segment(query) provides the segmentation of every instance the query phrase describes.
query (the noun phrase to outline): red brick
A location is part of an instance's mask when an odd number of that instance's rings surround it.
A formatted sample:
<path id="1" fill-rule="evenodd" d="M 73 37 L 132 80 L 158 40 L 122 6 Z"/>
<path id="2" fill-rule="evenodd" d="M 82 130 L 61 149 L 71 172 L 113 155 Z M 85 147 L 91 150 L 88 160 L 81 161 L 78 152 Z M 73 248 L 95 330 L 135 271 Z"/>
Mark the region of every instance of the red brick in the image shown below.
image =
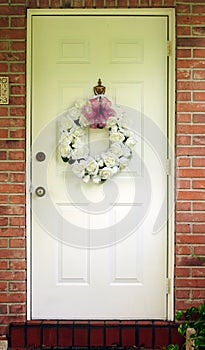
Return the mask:
<path id="1" fill-rule="evenodd" d="M 6 39 L 25 39 L 25 30 L 23 29 L 1 29 L 1 38 Z"/>
<path id="2" fill-rule="evenodd" d="M 193 74 L 193 78 L 196 80 L 204 80 L 205 78 L 205 72 L 202 70 L 194 70 Z"/>
<path id="3" fill-rule="evenodd" d="M 192 268 L 192 276 L 195 277 L 205 277 L 205 267 L 200 268 L 198 267 L 194 268 Z"/>
<path id="4" fill-rule="evenodd" d="M 190 165 L 190 158 L 177 158 L 177 167 L 189 167 Z"/>
<path id="5" fill-rule="evenodd" d="M 0 195 L 0 203 L 3 204 L 7 204 L 8 202 L 8 195 Z"/>
<path id="6" fill-rule="evenodd" d="M 23 238 L 19 239 L 16 239 L 14 238 L 10 240 L 10 247 L 13 248 L 25 248 L 25 240 Z"/>
<path id="7" fill-rule="evenodd" d="M 178 103 L 177 104 L 177 111 L 180 112 L 200 112 L 205 111 L 205 107 L 204 103 L 194 102 L 195 103 L 188 102 L 182 103 L 184 102 L 180 102 Z"/>
<path id="8" fill-rule="evenodd" d="M 205 177 L 205 169 L 192 169 L 194 168 L 188 169 L 188 168 L 186 169 L 179 169 L 177 172 L 177 177 L 193 178 L 198 177 L 196 178 L 201 177 Z"/>
<path id="9" fill-rule="evenodd" d="M 195 299 L 203 299 L 204 301 L 205 297 L 205 290 L 204 288 L 202 289 L 192 289 L 192 297 Z"/>
<path id="10" fill-rule="evenodd" d="M 200 235 L 196 234 L 185 234 L 187 235 L 181 234 L 177 234 L 177 241 L 178 243 L 189 244 L 199 244 L 204 243 L 204 241 L 205 239 L 203 234 Z"/>
<path id="11" fill-rule="evenodd" d="M 194 123 L 205 123 L 205 115 L 203 114 L 194 114 L 194 121 L 193 119 Z"/>
<path id="12" fill-rule="evenodd" d="M 0 61 L 0 67 L 1 75 L 3 73 L 7 73 L 8 71 L 8 64 L 6 63 L 1 63 Z"/>
<path id="13" fill-rule="evenodd" d="M 189 189 L 190 187 L 190 181 L 188 180 L 176 180 L 176 188 L 183 188 L 186 189 L 184 188 Z"/>
<path id="14" fill-rule="evenodd" d="M 6 260 L 0 260 L 0 270 L 7 270 L 8 268 L 8 261 Z"/>
<path id="15" fill-rule="evenodd" d="M 182 290 L 176 290 L 175 293 L 176 298 L 183 299 L 189 299 L 190 295 L 190 290 L 188 289 L 184 289 Z"/>
<path id="16" fill-rule="evenodd" d="M 24 303 L 25 304 L 21 303 L 22 304 L 18 303 L 20 304 L 13 304 L 9 306 L 9 313 L 17 315 L 24 314 L 25 316 L 26 312 L 26 304 Z"/>
<path id="17" fill-rule="evenodd" d="M 190 246 L 182 245 L 178 245 L 177 243 L 176 247 L 176 251 L 175 249 L 176 254 L 181 255 L 190 255 Z"/>
<path id="18" fill-rule="evenodd" d="M 179 212 L 181 213 L 176 213 L 176 220 L 179 222 L 204 222 L 205 218 L 204 213 L 187 213 Z"/>
<path id="19" fill-rule="evenodd" d="M 8 173 L 0 173 L 0 182 L 7 182 L 8 180 Z"/>
<path id="20" fill-rule="evenodd" d="M 200 189 L 198 188 L 202 189 L 205 189 L 205 180 L 193 180 L 192 183 L 192 187 L 195 189 Z"/>
<path id="21" fill-rule="evenodd" d="M 205 82 L 200 82 L 202 81 L 197 82 L 187 81 L 178 81 L 177 84 L 177 89 L 180 90 L 205 90 Z"/>
<path id="22" fill-rule="evenodd" d="M 191 209 L 191 203 L 189 202 L 177 202 L 176 205 L 176 210 L 179 211 L 190 211 Z"/>
<path id="23" fill-rule="evenodd" d="M 26 268 L 26 261 L 24 260 L 10 260 L 9 265 L 10 269 L 17 270 L 25 270 Z"/>
<path id="24" fill-rule="evenodd" d="M 196 211 L 204 211 L 205 213 L 205 202 L 196 202 L 194 203 L 193 204 L 193 210 Z"/>
<path id="25" fill-rule="evenodd" d="M 180 114 L 182 113 L 177 113 L 177 122 L 180 123 L 189 123 L 191 120 L 191 115 L 186 113 Z"/>
<path id="26" fill-rule="evenodd" d="M 25 292 L 19 293 L 16 292 L 12 293 L 11 292 L 9 293 L 0 292 L 0 302 L 4 303 L 9 302 L 7 303 L 18 302 L 22 302 L 26 301 L 26 294 Z M 17 314 L 18 320 L 20 322 L 19 314 L 18 316 Z"/>
<path id="27" fill-rule="evenodd" d="M 189 69 L 194 68 L 204 68 L 205 64 L 203 60 L 197 59 L 191 60 L 193 59 L 181 59 L 177 61 L 177 68 L 185 68 Z"/>
<path id="28" fill-rule="evenodd" d="M 193 95 L 195 101 L 204 101 L 205 99 L 205 92 L 195 92 Z"/>
<path id="29" fill-rule="evenodd" d="M 13 204 L 24 204 L 25 202 L 25 195 L 10 195 L 10 203 Z"/>
<path id="30" fill-rule="evenodd" d="M 184 4 L 180 4 L 182 5 L 178 4 L 177 7 L 177 13 L 190 13 L 190 5 L 186 4 L 188 5 Z"/>
<path id="31" fill-rule="evenodd" d="M 11 116 L 25 116 L 25 108 L 19 107 L 12 107 L 11 106 L 10 111 Z"/>
<path id="32" fill-rule="evenodd" d="M 17 150 L 19 151 L 15 150 L 17 151 L 9 151 L 9 159 L 12 160 L 24 160 L 25 158 L 25 151 L 21 151 Z"/>
<path id="33" fill-rule="evenodd" d="M 24 193 L 25 191 L 25 185 L 19 184 L 7 184 L 3 185 L 5 184 L 0 184 L 0 191 L 3 193 L 22 193 L 20 192 Z"/>
<path id="34" fill-rule="evenodd" d="M 205 13 L 205 5 L 193 5 L 192 10 L 192 12 L 196 14 L 196 13 L 199 14 Z M 203 21 L 202 22 L 203 24 Z"/>
<path id="35" fill-rule="evenodd" d="M 196 233 L 200 233 L 198 232 L 202 233 L 205 233 L 205 224 L 194 224 L 193 227 L 193 232 Z"/>
<path id="36" fill-rule="evenodd" d="M 177 57 L 180 58 L 191 58 L 191 49 L 187 49 L 181 48 L 183 49 L 177 49 Z M 204 57 L 203 55 L 202 57 Z"/>
<path id="37" fill-rule="evenodd" d="M 19 282 L 16 282 L 16 281 L 14 282 L 10 282 L 9 285 L 9 290 L 12 291 L 26 291 L 26 282 L 21 282 L 23 281 Z"/>
<path id="38" fill-rule="evenodd" d="M 193 36 L 204 36 L 205 32 L 205 27 L 201 27 L 197 26 L 195 28 L 195 25 L 192 29 L 192 32 Z"/>
<path id="39" fill-rule="evenodd" d="M 177 41 L 177 45 L 180 47 L 204 47 L 205 45 L 205 39 L 203 38 L 194 37 L 196 38 L 185 37 L 187 38 L 178 38 Z M 197 24 L 197 20 L 192 22 L 194 23 L 192 24 Z M 195 18 L 196 20 L 196 17 L 191 17 L 191 19 Z"/>
<path id="40" fill-rule="evenodd" d="M 10 220 L 10 225 L 13 226 L 25 226 L 25 217 L 11 217 Z"/>
<path id="41" fill-rule="evenodd" d="M 0 151 L 0 160 L 5 160 L 7 155 L 6 151 Z"/>
<path id="42" fill-rule="evenodd" d="M 8 117 L 10 118 L 0 118 L 0 126 L 5 127 L 15 127 L 20 126 L 18 127 L 25 126 L 25 119 L 23 118 L 12 118 Z M 0 115 L 1 115 L 1 111 L 6 108 L 1 107 L 0 110 Z M 8 113 L 8 108 L 5 109 L 7 110 L 7 115 Z M 2 114 L 3 117 L 5 115 L 3 114 Z M 20 148 L 22 147 L 17 147 Z M 23 146 L 22 148 L 24 148 Z"/>
<path id="43" fill-rule="evenodd" d="M 25 174 L 23 173 L 10 173 L 10 180 L 11 182 L 15 182 L 24 183 L 25 181 Z"/>
<path id="44" fill-rule="evenodd" d="M 191 92 L 178 92 L 177 95 L 177 100 L 180 101 L 191 101 Z"/>
<path id="45" fill-rule="evenodd" d="M 7 258 L 14 259 L 25 258 L 25 250 L 21 249 L 22 250 L 12 249 L 1 249 L 1 258 Z M 22 279 L 24 278 L 22 276 L 26 277 L 21 272 L 19 276 L 18 274 L 11 271 L 6 272 L 8 273 L 3 272 L 3 275 L 6 279 L 7 274 L 8 275 L 8 279 L 11 278 L 18 279 L 18 276 L 21 280 Z M 5 279 L 3 277 L 1 279 Z"/>
<path id="46" fill-rule="evenodd" d="M 205 258 L 205 248 L 204 243 L 203 245 L 199 245 L 195 247 L 194 248 L 194 254 L 199 255 L 203 255 Z"/>
<path id="47" fill-rule="evenodd" d="M 190 79 L 191 77 L 191 70 L 179 70 L 178 68 L 177 73 L 177 80 L 181 80 Z M 178 97 L 179 92 L 177 95 Z"/>
<path id="48" fill-rule="evenodd" d="M 178 277 L 187 277 L 191 276 L 190 268 L 177 267 L 175 270 L 175 275 Z"/>
<path id="49" fill-rule="evenodd" d="M 204 58 L 205 56 L 205 49 L 195 49 L 193 50 L 194 54 L 194 57 L 197 58 Z"/>
<path id="50" fill-rule="evenodd" d="M 190 145 L 191 143 L 191 136 L 177 136 L 177 139 L 176 140 L 178 145 L 181 144 L 186 145 Z"/>
<path id="51" fill-rule="evenodd" d="M 25 17 L 11 17 L 11 26 L 14 27 L 23 27 L 24 29 L 26 22 L 26 21 Z"/>
<path id="52" fill-rule="evenodd" d="M 175 283 L 176 287 L 205 287 L 205 279 L 203 278 L 204 279 L 196 278 L 176 278 Z M 193 301 L 192 302 L 193 304 Z"/>
<path id="53" fill-rule="evenodd" d="M 192 190 L 188 191 L 184 191 L 180 190 L 177 193 L 177 200 L 204 200 L 205 198 L 205 193 L 200 191 L 194 191 L 196 190 L 190 191 Z"/>
<path id="54" fill-rule="evenodd" d="M 8 50 L 9 48 L 9 42 L 5 41 L 0 41 L 0 50 Z"/>
<path id="55" fill-rule="evenodd" d="M 0 217 L 0 226 L 7 226 L 8 224 L 8 218 L 4 217 Z"/>
<path id="56" fill-rule="evenodd" d="M 0 19 L 0 28 L 4 27 L 8 27 L 9 25 L 9 17 L 5 17 L 1 16 Z"/>
<path id="57" fill-rule="evenodd" d="M 194 136 L 193 139 L 193 144 L 196 145 L 205 145 L 205 136 Z"/>
<path id="58" fill-rule="evenodd" d="M 22 171 L 25 169 L 25 165 L 24 162 L 11 162 L 7 161 L 9 162 L 1 162 L 0 165 L 0 170 L 7 171 L 5 170 L 12 171 Z M 6 184 L 8 185 L 0 185 L 0 191 L 5 192 L 13 192 L 13 190 L 12 190 L 14 185 Z"/>
<path id="59" fill-rule="evenodd" d="M 1 236 L 4 237 L 12 237 L 17 236 L 15 237 L 25 236 L 25 228 L 22 228 L 18 227 L 20 228 L 10 227 L 6 227 L 1 229 Z"/>
<path id="60" fill-rule="evenodd" d="M 177 147 L 176 152 L 177 156 L 200 156 L 205 155 L 205 151 L 204 147 L 187 147 L 189 146 L 185 147 L 179 147 L 181 146 Z"/>

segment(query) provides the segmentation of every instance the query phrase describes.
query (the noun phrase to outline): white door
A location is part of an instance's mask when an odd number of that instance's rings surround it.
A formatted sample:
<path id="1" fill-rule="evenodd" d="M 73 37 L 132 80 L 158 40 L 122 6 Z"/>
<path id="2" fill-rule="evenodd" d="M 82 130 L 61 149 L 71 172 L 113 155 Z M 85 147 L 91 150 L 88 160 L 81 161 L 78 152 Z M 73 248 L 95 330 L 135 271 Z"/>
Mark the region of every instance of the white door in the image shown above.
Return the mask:
<path id="1" fill-rule="evenodd" d="M 59 12 L 55 15 L 50 11 L 43 15 L 35 12 L 31 24 L 31 149 L 31 221 L 32 233 L 31 246 L 32 252 L 31 317 L 35 319 L 143 319 L 166 318 L 166 276 L 167 262 L 166 201 L 166 181 L 165 163 L 167 155 L 166 144 L 167 124 L 167 59 L 166 55 L 167 37 L 167 16 L 118 15 L 113 12 L 86 14 L 78 15 L 75 11 Z M 93 97 L 93 86 L 97 84 L 98 78 L 101 78 L 108 97 L 127 114 L 130 128 L 136 132 L 137 144 L 133 157 L 127 169 L 102 185 L 86 184 L 74 175 L 69 165 L 61 160 L 58 153 L 58 117 L 78 99 Z M 107 147 L 107 136 L 104 130 L 89 130 L 90 153 L 100 152 Z M 39 197 L 35 191 L 38 186 L 45 188 L 45 195 Z"/>

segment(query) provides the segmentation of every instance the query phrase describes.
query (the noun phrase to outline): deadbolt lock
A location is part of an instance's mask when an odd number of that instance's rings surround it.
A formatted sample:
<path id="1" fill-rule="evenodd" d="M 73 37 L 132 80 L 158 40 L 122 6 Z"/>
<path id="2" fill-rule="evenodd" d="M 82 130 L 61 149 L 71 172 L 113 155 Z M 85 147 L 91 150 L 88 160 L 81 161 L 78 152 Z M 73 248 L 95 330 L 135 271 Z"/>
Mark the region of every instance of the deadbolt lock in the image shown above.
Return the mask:
<path id="1" fill-rule="evenodd" d="M 40 186 L 36 188 L 35 192 L 38 197 L 43 197 L 45 195 L 46 191 L 44 187 Z"/>

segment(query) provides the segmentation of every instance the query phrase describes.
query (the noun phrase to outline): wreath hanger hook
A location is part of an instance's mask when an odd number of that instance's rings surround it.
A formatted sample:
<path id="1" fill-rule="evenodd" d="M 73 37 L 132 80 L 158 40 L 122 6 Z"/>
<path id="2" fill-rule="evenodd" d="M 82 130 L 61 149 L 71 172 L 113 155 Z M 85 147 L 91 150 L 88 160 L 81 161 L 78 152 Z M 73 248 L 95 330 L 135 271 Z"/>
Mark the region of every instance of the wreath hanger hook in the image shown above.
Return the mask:
<path id="1" fill-rule="evenodd" d="M 102 82 L 100 78 L 98 80 L 98 85 L 94 86 L 93 90 L 95 95 L 104 95 L 106 90 L 106 87 L 102 85 Z"/>

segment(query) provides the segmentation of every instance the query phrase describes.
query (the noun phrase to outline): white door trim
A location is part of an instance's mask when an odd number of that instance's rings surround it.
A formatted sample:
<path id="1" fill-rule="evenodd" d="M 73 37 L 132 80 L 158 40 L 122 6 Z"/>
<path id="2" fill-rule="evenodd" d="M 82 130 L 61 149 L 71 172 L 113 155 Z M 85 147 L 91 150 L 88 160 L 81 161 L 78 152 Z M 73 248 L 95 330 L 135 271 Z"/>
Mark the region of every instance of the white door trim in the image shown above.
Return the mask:
<path id="1" fill-rule="evenodd" d="M 73 16 L 85 15 L 128 16 L 163 16 L 168 18 L 167 41 L 172 42 L 169 46 L 167 59 L 168 61 L 168 94 L 167 98 L 168 134 L 169 143 L 172 149 L 174 150 L 175 136 L 175 10 L 170 8 L 143 9 L 138 9 L 29 9 L 27 13 L 27 79 L 26 83 L 27 87 L 27 141 L 26 147 L 27 151 L 26 180 L 27 185 L 26 194 L 27 211 L 26 215 L 27 239 L 27 319 L 31 320 L 31 284 L 32 278 L 31 273 L 32 269 L 31 260 L 31 245 L 32 241 L 31 228 L 31 224 L 30 197 L 32 190 L 30 183 L 31 174 L 30 169 L 30 152 L 31 146 L 30 142 L 31 138 L 31 96 L 32 92 L 31 85 L 31 76 L 32 69 L 31 65 L 32 59 L 32 54 L 31 50 L 32 46 L 32 18 L 37 15 L 40 16 L 66 15 Z M 167 320 L 173 320 L 174 316 L 174 203 L 175 181 L 174 152 L 168 156 L 169 160 L 168 191 L 168 197 L 169 214 L 167 226 L 168 241 L 167 272 L 167 278 L 169 282 L 169 286 L 167 296 Z"/>

